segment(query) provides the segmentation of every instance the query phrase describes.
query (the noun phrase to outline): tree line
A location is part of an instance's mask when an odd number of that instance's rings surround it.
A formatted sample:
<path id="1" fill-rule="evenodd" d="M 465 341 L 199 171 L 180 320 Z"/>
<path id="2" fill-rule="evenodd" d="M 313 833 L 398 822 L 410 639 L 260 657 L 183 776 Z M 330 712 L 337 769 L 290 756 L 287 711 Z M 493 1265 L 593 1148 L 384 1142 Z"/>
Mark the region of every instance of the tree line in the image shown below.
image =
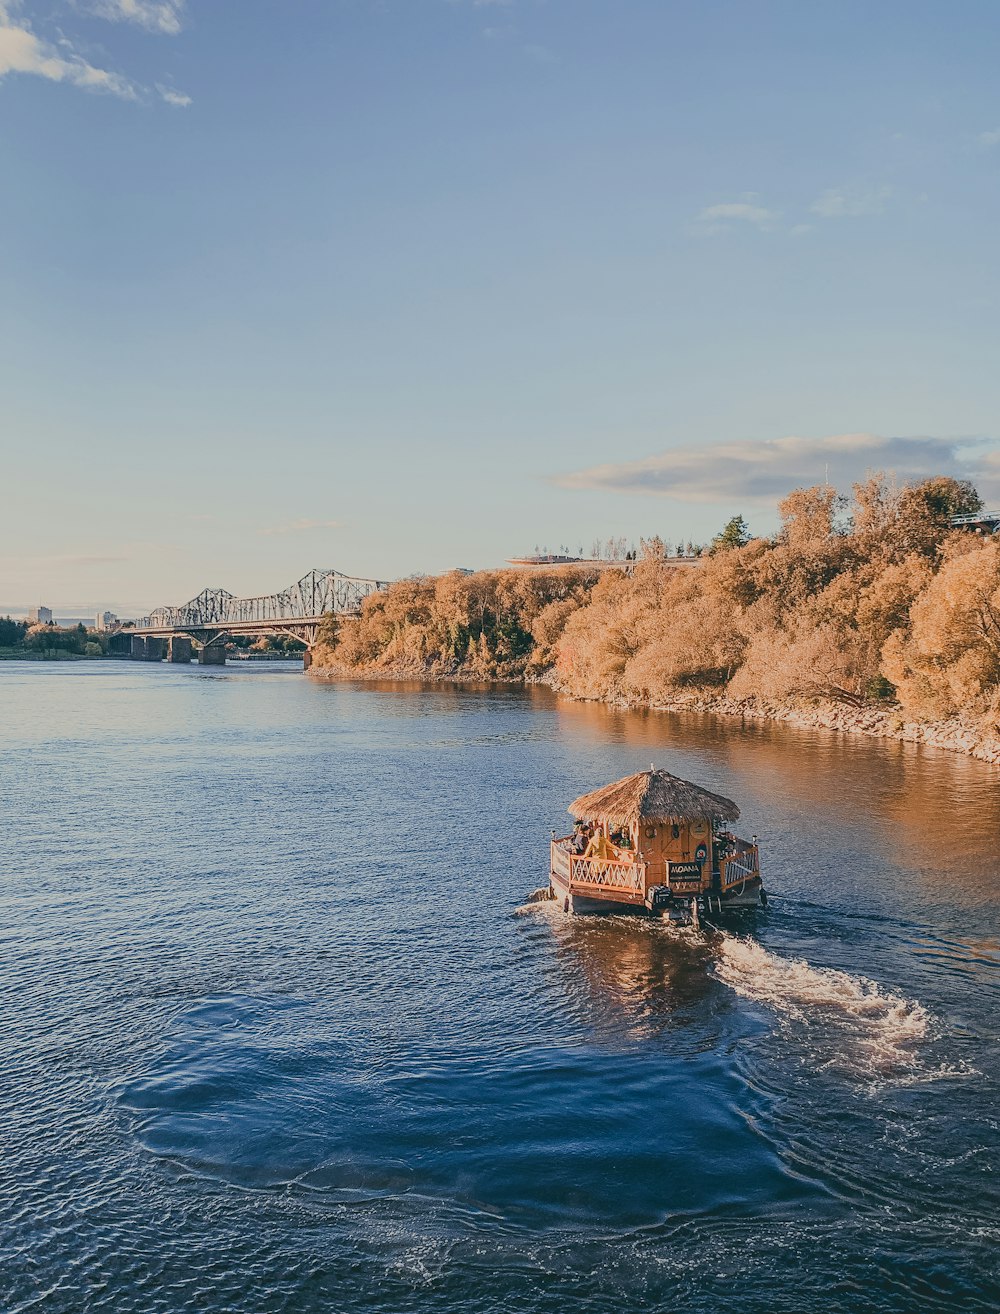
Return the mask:
<path id="1" fill-rule="evenodd" d="M 879 474 L 855 485 L 849 500 L 827 485 L 795 490 L 779 504 L 780 528 L 772 537 L 751 537 L 744 518 L 733 517 L 693 566 L 674 565 L 662 539 L 643 540 L 635 562 L 626 567 L 486 571 L 401 581 L 366 600 L 359 621 L 327 621 L 316 663 L 347 673 L 394 673 L 491 678 L 545 677 L 572 696 L 657 704 L 686 691 L 774 705 L 831 700 L 855 706 L 896 704 L 913 719 L 928 721 L 960 714 L 1000 727 L 1000 535 L 985 538 L 950 526 L 953 516 L 978 512 L 983 504 L 971 483 L 943 477 L 897 486 Z"/>
<path id="2" fill-rule="evenodd" d="M 20 654 L 45 657 L 100 656 L 105 655 L 107 638 L 105 634 L 89 630 L 82 624 L 70 627 L 61 627 L 49 624 L 15 620 L 8 616 L 0 618 L 0 652 L 12 656 Z"/>

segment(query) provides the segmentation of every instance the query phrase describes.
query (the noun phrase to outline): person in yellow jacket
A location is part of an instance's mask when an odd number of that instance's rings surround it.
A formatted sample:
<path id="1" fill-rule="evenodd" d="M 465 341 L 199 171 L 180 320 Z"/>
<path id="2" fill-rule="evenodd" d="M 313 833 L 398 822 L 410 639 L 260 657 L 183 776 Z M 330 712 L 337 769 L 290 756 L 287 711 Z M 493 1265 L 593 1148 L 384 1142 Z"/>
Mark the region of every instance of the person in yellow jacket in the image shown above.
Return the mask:
<path id="1" fill-rule="evenodd" d="M 595 857 L 612 860 L 616 860 L 618 856 L 616 851 L 603 832 L 599 831 L 592 836 L 583 857 Z"/>

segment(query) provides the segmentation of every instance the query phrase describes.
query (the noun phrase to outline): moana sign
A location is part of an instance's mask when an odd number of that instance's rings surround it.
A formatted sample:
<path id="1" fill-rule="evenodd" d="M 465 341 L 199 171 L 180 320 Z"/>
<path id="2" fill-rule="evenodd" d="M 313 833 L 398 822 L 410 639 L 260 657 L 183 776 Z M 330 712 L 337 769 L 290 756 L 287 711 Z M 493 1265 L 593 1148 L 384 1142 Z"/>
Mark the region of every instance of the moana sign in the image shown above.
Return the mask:
<path id="1" fill-rule="evenodd" d="M 667 862 L 667 878 L 669 886 L 673 891 L 682 893 L 699 891 L 701 887 L 702 869 L 701 863 L 693 861 Z"/>

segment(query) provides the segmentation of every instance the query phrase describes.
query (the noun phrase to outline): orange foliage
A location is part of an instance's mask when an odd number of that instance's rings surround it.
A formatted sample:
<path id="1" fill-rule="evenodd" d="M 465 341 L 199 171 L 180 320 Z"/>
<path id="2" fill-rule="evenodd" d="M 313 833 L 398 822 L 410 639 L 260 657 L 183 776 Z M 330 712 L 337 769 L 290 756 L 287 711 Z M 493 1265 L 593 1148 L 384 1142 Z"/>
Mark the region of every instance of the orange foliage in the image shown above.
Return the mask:
<path id="1" fill-rule="evenodd" d="M 978 548 L 952 556 L 932 578 L 911 607 L 908 626 L 895 630 L 884 643 L 883 660 L 886 673 L 896 686 L 902 707 L 920 719 L 971 711 L 991 716 L 995 725 L 1000 689 L 1000 544 L 990 540 Z"/>
<path id="2" fill-rule="evenodd" d="M 944 477 L 898 488 L 877 476 L 855 486 L 851 506 L 828 486 L 797 490 L 780 503 L 781 528 L 774 538 L 740 543 L 740 535 L 718 536 L 711 551 L 694 566 L 674 565 L 653 539 L 630 568 L 490 571 L 405 580 L 366 601 L 360 620 L 330 623 L 318 661 L 346 671 L 513 678 L 549 671 L 556 685 L 575 696 L 656 704 L 688 689 L 766 702 L 836 700 L 856 705 L 897 695 L 904 712 L 921 719 L 962 712 L 996 718 L 1000 713 L 1000 544 L 950 527 L 950 518 L 980 506 L 972 486 Z"/>
<path id="3" fill-rule="evenodd" d="M 399 581 L 364 602 L 360 619 L 339 621 L 325 629 L 315 663 L 370 674 L 383 670 L 433 676 L 456 674 L 486 678 L 518 678 L 534 667 L 549 665 L 551 646 L 558 640 L 567 617 L 582 606 L 597 574 L 592 567 L 573 569 L 483 571 L 468 575 L 455 571 L 436 578 L 418 577 Z"/>

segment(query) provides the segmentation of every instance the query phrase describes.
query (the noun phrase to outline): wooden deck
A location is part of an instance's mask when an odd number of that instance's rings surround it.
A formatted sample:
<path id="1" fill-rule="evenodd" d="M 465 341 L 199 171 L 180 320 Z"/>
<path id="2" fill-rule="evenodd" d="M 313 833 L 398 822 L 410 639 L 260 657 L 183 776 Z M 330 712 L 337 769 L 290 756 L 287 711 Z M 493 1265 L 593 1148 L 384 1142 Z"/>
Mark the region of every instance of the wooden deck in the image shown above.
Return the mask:
<path id="1" fill-rule="evenodd" d="M 570 836 L 551 842 L 550 872 L 568 894 L 584 898 L 636 905 L 644 905 L 648 878 L 648 863 L 641 861 L 621 861 L 575 855 L 570 850 Z M 669 885 L 681 898 L 713 888 L 721 894 L 739 894 L 760 880 L 758 847 L 744 840 L 737 840 L 735 850 L 720 860 L 716 883 L 707 884 L 708 869 L 704 869 L 701 877 L 685 875 L 679 878 L 668 875 Z M 678 865 L 685 867 L 691 865 L 685 862 Z"/>
<path id="2" fill-rule="evenodd" d="M 627 862 L 574 855 L 568 850 L 569 839 L 552 841 L 550 865 L 552 875 L 561 881 L 571 895 L 623 903 L 643 905 L 646 891 L 646 864 L 642 862 Z"/>

